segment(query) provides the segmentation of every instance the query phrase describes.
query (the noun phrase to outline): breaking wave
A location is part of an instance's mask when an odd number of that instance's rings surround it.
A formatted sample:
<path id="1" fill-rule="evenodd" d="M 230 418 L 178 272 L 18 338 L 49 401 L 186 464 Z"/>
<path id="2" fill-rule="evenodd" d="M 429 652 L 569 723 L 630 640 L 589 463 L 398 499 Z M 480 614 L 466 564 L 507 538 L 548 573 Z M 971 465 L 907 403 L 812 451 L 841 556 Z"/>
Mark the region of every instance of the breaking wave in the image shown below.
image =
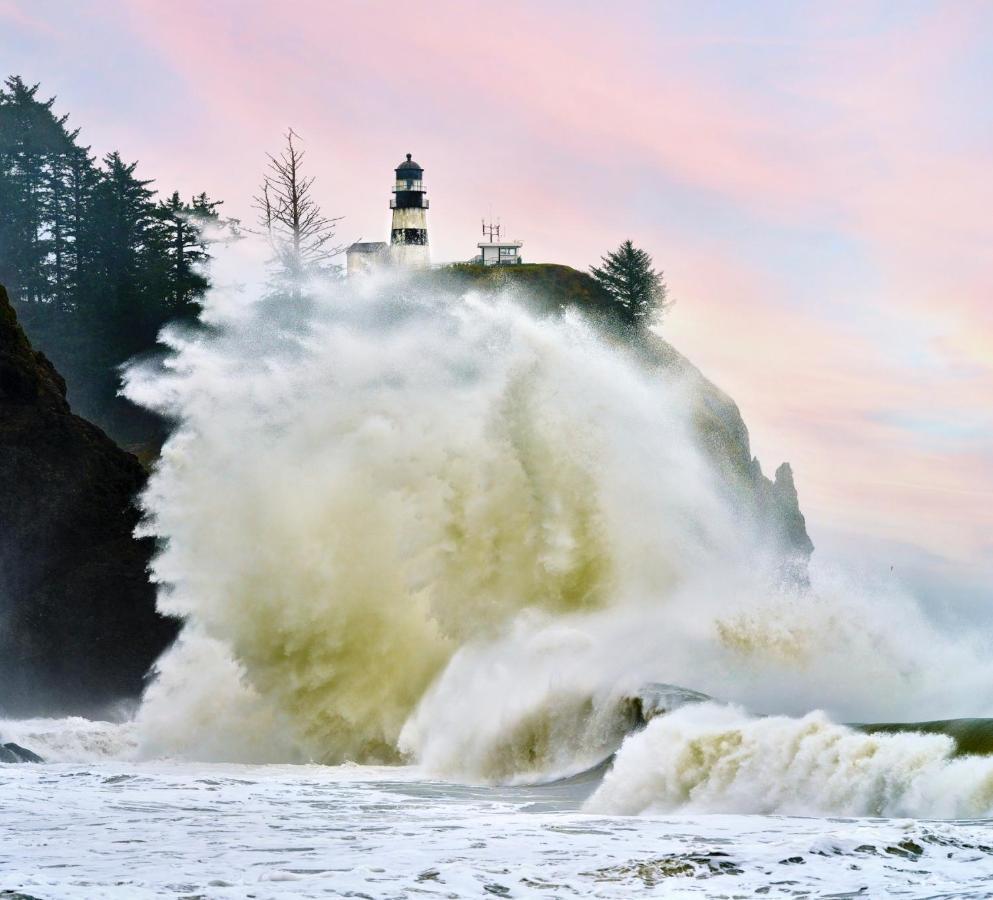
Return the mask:
<path id="1" fill-rule="evenodd" d="M 138 735 L 134 722 L 120 723 L 90 720 L 80 717 L 42 718 L 22 720 L 0 720 L 0 744 L 11 742 L 26 748 L 40 756 L 47 762 L 87 763 L 133 758 L 138 752 Z"/>
<path id="2" fill-rule="evenodd" d="M 755 718 L 739 708 L 706 703 L 685 707 L 650 722 L 645 730 L 626 739 L 603 783 L 586 804 L 589 811 L 613 814 L 701 813 L 714 812 L 965 818 L 986 816 L 993 812 L 993 758 L 986 756 L 957 756 L 954 738 L 942 733 L 865 733 L 830 721 L 821 711 L 798 718 L 778 716 Z"/>
<path id="3" fill-rule="evenodd" d="M 161 611 L 186 619 L 181 641 L 161 659 L 136 721 L 142 753 L 209 760 L 414 762 L 445 777 L 474 781 L 537 781 L 574 774 L 613 754 L 634 726 L 629 700 L 649 681 L 685 684 L 750 709 L 799 717 L 758 719 L 708 706 L 673 712 L 623 744 L 615 769 L 593 801 L 600 808 L 634 812 L 641 778 L 652 808 L 747 806 L 745 782 L 754 778 L 753 795 L 833 809 L 926 809 L 937 789 L 896 788 L 879 802 L 857 800 L 919 758 L 933 782 L 951 787 L 977 776 L 968 798 L 934 800 L 934 810 L 975 808 L 986 777 L 979 764 L 947 760 L 947 738 L 858 734 L 808 711 L 819 707 L 841 722 L 993 713 L 989 701 L 973 707 L 993 667 L 974 637 L 940 634 L 912 600 L 891 587 L 858 584 L 814 566 L 809 586 L 783 580 L 780 556 L 739 491 L 700 443 L 698 417 L 717 392 L 692 371 L 648 364 L 577 315 L 538 316 L 518 296 L 449 292 L 385 279 L 317 287 L 306 302 L 213 293 L 204 331 L 167 333 L 172 353 L 164 370 L 141 366 L 128 373 L 127 395 L 177 422 L 144 497 L 145 531 L 162 541 L 154 567 Z M 760 760 L 816 731 L 828 745 L 872 762 L 862 785 L 845 795 L 830 761 L 787 764 L 780 795 L 759 786 L 776 774 Z M 704 753 L 694 777 L 667 775 L 693 730 L 710 728 L 700 717 L 716 717 L 754 762 L 727 763 L 719 748 Z"/>

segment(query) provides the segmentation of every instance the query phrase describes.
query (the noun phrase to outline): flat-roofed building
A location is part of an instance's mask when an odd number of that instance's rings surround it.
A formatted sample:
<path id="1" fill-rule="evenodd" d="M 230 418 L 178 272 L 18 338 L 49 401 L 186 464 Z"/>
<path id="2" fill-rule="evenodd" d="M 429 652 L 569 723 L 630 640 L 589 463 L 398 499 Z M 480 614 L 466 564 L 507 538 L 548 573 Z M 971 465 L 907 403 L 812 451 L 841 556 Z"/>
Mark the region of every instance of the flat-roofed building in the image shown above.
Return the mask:
<path id="1" fill-rule="evenodd" d="M 487 224 L 484 218 L 482 228 L 483 234 L 486 240 L 477 244 L 480 252 L 472 262 L 486 266 L 519 264 L 523 262 L 519 251 L 523 245 L 521 241 L 501 240 L 501 224 Z"/>
<path id="2" fill-rule="evenodd" d="M 520 252 L 523 245 L 521 241 L 493 241 L 489 242 L 481 242 L 476 246 L 481 250 L 477 261 L 486 266 L 499 265 L 511 265 L 523 263 Z"/>
<path id="3" fill-rule="evenodd" d="M 370 272 L 386 264 L 390 261 L 389 245 L 385 242 L 355 242 L 346 249 L 347 275 L 351 276 Z"/>

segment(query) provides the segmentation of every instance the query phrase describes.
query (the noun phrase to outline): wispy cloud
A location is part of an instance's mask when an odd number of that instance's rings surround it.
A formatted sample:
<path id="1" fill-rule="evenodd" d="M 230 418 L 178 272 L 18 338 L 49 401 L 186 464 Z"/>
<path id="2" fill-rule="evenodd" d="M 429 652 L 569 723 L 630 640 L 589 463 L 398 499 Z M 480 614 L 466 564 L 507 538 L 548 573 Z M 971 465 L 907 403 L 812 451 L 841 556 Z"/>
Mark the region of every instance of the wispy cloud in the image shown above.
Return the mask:
<path id="1" fill-rule="evenodd" d="M 762 458 L 792 458 L 811 524 L 914 543 L 957 560 L 986 559 L 993 520 L 993 241 L 992 114 L 986 109 L 993 72 L 993 12 L 986 3 L 844 3 L 813 7 L 772 0 L 747 6 L 625 4 L 607 14 L 601 4 L 507 1 L 498 13 L 479 3 L 438 2 L 417 11 L 398 3 L 298 1 L 291 9 L 258 0 L 111 4 L 13 4 L 0 0 L 0 14 L 12 24 L 0 47 L 40 22 L 101 31 L 102 61 L 83 60 L 93 47 L 62 42 L 37 76 L 100 141 L 113 141 L 165 184 L 212 191 L 244 213 L 264 156 L 289 123 L 304 134 L 328 209 L 345 216 L 346 239 L 384 235 L 390 168 L 408 150 L 427 166 L 435 257 L 461 259 L 472 253 L 479 216 L 492 209 L 524 240 L 526 256 L 584 266 L 629 235 L 656 252 L 680 301 L 665 329 L 675 342 L 740 401 Z"/>

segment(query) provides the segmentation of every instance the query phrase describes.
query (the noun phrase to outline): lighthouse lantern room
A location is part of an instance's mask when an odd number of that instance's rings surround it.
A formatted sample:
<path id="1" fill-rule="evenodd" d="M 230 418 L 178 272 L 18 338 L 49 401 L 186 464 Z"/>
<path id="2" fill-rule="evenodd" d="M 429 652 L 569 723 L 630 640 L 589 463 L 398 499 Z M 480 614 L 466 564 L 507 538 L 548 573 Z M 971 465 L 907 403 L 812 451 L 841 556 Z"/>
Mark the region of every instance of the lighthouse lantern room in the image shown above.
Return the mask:
<path id="1" fill-rule="evenodd" d="M 425 267 L 430 263 L 426 214 L 429 205 L 423 183 L 423 168 L 416 163 L 408 152 L 405 159 L 395 170 L 396 180 L 390 205 L 392 212 L 392 225 L 390 247 L 390 257 L 395 264 L 408 267 Z"/>

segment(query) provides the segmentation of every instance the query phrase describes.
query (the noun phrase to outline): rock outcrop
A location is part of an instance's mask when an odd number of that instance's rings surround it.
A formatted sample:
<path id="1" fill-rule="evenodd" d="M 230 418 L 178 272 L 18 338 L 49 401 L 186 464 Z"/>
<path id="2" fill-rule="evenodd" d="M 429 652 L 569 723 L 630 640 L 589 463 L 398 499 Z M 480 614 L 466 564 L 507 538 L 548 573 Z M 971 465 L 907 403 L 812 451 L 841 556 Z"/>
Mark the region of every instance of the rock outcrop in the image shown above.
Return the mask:
<path id="1" fill-rule="evenodd" d="M 64 381 L 44 355 L 32 349 L 0 285 L 0 715 L 96 713 L 115 701 L 139 697 L 148 667 L 175 636 L 178 625 L 155 612 L 155 589 L 148 583 L 147 568 L 154 548 L 152 540 L 137 540 L 131 535 L 140 515 L 132 502 L 144 483 L 145 473 L 137 459 L 116 446 L 100 429 L 70 412 Z"/>
<path id="2" fill-rule="evenodd" d="M 701 692 L 666 683 L 649 683 L 627 697 L 622 698 L 622 703 L 634 724 L 632 730 L 643 727 L 654 718 L 666 715 L 688 704 L 711 702 L 713 698 Z"/>
<path id="3" fill-rule="evenodd" d="M 705 377 L 689 361 L 663 340 L 653 335 L 641 337 L 640 354 L 646 364 L 673 371 L 689 381 L 693 387 L 692 395 L 695 399 L 694 422 L 698 439 L 716 469 L 722 476 L 728 500 L 743 522 L 753 529 L 782 560 L 784 573 L 792 580 L 804 582 L 807 576 L 807 564 L 814 547 L 806 529 L 790 464 L 785 461 L 776 469 L 773 480 L 766 477 L 757 458 L 752 455 L 748 431 L 737 404 Z"/>
<path id="4" fill-rule="evenodd" d="M 17 744 L 12 742 L 0 744 L 0 763 L 43 763 L 44 759 L 32 751 Z"/>

